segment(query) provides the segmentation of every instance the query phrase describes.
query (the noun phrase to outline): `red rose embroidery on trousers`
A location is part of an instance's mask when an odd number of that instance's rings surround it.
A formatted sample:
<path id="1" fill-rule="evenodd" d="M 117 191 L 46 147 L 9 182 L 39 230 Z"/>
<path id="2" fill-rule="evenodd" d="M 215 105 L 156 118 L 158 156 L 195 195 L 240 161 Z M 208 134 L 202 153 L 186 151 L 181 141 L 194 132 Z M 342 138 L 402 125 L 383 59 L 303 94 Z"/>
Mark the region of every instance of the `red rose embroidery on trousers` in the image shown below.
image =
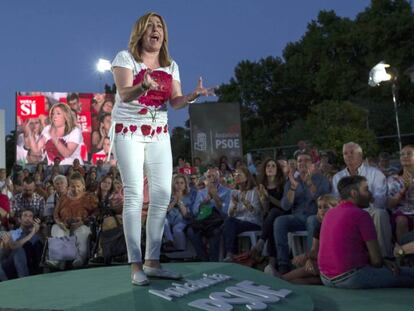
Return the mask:
<path id="1" fill-rule="evenodd" d="M 119 123 L 115 125 L 115 132 L 116 134 L 120 133 L 123 129 L 124 127 L 122 123 Z"/>
<path id="2" fill-rule="evenodd" d="M 126 126 L 123 130 L 123 132 L 125 135 L 128 131 L 128 129 Z"/>
<path id="3" fill-rule="evenodd" d="M 156 130 L 156 133 L 159 134 L 162 132 L 162 127 L 160 126 L 158 126 Z"/>
<path id="4" fill-rule="evenodd" d="M 142 125 L 141 127 L 141 131 L 144 136 L 146 136 L 150 135 L 151 131 L 151 126 L 149 125 Z"/>
<path id="5" fill-rule="evenodd" d="M 155 132 L 155 130 L 152 130 L 151 135 L 152 136 L 154 136 Z"/>
<path id="6" fill-rule="evenodd" d="M 164 128 L 164 133 L 167 133 L 168 131 L 168 125 L 165 125 Z"/>
<path id="7" fill-rule="evenodd" d="M 131 125 L 130 124 L 129 129 L 133 134 L 137 129 L 137 126 L 135 125 Z"/>
<path id="8" fill-rule="evenodd" d="M 148 113 L 148 109 L 146 108 L 142 108 L 138 113 L 138 114 L 143 115 L 147 114 Z"/>

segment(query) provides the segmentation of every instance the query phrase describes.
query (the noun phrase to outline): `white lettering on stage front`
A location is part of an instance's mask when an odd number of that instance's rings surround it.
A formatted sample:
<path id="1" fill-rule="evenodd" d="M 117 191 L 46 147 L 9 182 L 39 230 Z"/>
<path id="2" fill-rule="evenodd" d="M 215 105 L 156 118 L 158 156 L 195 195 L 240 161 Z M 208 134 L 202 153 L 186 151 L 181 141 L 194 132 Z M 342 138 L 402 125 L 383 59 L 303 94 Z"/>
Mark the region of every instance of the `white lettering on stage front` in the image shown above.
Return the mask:
<path id="1" fill-rule="evenodd" d="M 210 294 L 208 298 L 199 299 L 191 302 L 188 305 L 201 310 L 212 311 L 222 311 L 233 310 L 233 305 L 244 305 L 249 310 L 262 310 L 266 309 L 268 303 L 275 303 L 287 297 L 292 291 L 287 289 L 273 290 L 268 286 L 262 285 L 258 285 L 251 281 L 246 280 L 233 285 L 235 286 L 226 287 L 225 292 L 214 292 Z M 215 274 L 211 275 L 203 274 L 203 278 L 198 280 L 189 280 L 183 284 L 179 283 L 172 283 L 172 286 L 164 290 L 149 290 L 149 293 L 153 294 L 170 301 L 175 298 L 179 298 L 194 292 L 231 279 L 231 277 L 223 274 Z"/>

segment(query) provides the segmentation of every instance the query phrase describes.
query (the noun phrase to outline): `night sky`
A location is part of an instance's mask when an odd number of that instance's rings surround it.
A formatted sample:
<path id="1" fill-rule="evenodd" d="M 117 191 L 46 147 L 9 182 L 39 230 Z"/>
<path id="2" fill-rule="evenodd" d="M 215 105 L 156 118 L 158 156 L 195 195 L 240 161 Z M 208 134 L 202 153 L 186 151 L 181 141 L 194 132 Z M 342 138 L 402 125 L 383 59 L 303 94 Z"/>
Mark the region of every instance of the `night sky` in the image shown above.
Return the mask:
<path id="1" fill-rule="evenodd" d="M 131 0 L 73 0 L 69 1 L 35 0 L 9 0 L 0 2 L 0 109 L 6 109 L 6 134 L 15 128 L 15 91 L 103 92 L 103 84 L 113 82 L 112 74 L 107 72 L 101 78 L 95 69 L 98 58 L 112 59 L 119 50 L 126 49 L 132 26 L 138 17 L 149 11 L 154 11 L 160 14 L 166 19 L 170 42 L 169 47 L 172 58 L 180 65 L 181 80 L 184 93 L 192 91 L 199 76 L 203 76 L 206 87 L 227 83 L 233 75 L 235 67 L 241 60 L 255 61 L 268 56 L 281 56 L 284 47 L 289 42 L 298 40 L 305 32 L 308 23 L 317 17 L 319 10 L 334 10 L 339 16 L 353 18 L 367 7 L 371 1 L 365 0 L 232 0 L 175 0 L 153 1 Z M 187 108 L 179 111 L 170 111 L 170 127 L 183 126 L 188 116 Z"/>

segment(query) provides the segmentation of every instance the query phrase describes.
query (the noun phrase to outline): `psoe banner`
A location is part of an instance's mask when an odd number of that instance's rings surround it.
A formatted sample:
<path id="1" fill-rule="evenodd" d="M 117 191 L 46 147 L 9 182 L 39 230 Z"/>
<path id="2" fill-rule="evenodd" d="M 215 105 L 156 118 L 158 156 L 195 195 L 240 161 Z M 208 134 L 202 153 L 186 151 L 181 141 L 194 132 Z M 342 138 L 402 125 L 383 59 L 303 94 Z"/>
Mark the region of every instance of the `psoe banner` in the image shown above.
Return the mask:
<path id="1" fill-rule="evenodd" d="M 242 147 L 241 127 L 240 118 L 240 107 L 238 103 L 220 103 L 206 102 L 208 103 L 194 104 L 191 105 L 189 110 L 190 116 L 191 142 L 193 159 L 198 156 L 205 164 L 217 162 L 222 156 L 226 156 L 231 163 L 236 159 L 242 158 L 243 154 Z"/>

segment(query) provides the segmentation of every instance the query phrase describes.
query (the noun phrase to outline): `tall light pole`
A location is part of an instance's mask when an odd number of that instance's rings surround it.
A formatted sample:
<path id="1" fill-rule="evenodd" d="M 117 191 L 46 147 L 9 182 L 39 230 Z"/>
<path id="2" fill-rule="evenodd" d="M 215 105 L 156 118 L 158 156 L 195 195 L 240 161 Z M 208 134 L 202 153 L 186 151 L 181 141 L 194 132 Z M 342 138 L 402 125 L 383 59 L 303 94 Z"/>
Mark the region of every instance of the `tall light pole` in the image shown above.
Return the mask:
<path id="1" fill-rule="evenodd" d="M 394 108 L 396 124 L 399 149 L 400 151 L 402 148 L 401 137 L 399 123 L 397 99 L 398 94 L 398 90 L 397 79 L 398 79 L 397 70 L 384 62 L 382 61 L 376 65 L 370 70 L 368 84 L 373 87 L 377 86 L 381 84 L 381 82 L 390 81 L 392 84 L 392 92 Z"/>

